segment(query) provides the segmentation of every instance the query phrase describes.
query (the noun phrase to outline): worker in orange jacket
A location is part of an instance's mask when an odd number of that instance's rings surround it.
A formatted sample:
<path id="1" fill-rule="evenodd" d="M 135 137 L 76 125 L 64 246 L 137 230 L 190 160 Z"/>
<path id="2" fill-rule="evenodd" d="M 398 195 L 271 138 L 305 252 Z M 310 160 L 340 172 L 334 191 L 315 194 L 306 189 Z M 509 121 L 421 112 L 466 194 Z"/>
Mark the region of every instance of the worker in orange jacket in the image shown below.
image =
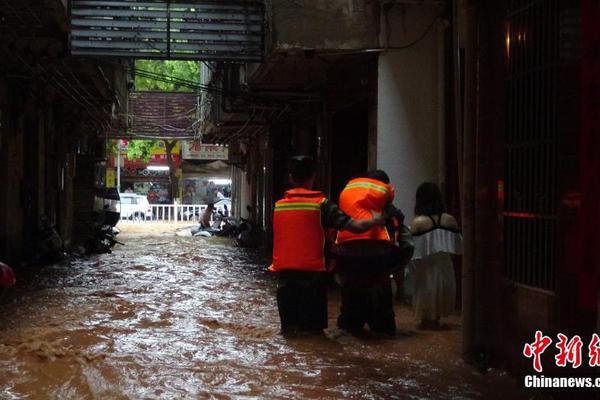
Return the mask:
<path id="1" fill-rule="evenodd" d="M 277 301 L 282 333 L 287 334 L 303 331 L 321 331 L 327 327 L 327 274 L 324 250 L 326 243 L 326 230 L 330 228 L 357 233 L 364 232 L 385 221 L 380 214 L 376 213 L 369 219 L 355 220 L 340 210 L 336 204 L 328 200 L 324 193 L 313 190 L 315 179 L 315 165 L 313 160 L 305 155 L 292 158 L 289 180 L 293 188 L 285 192 L 283 199 L 276 201 L 273 222 L 273 262 L 269 270 L 280 274 L 281 284 L 277 291 Z"/>
<path id="2" fill-rule="evenodd" d="M 362 233 L 338 232 L 335 249 L 338 281 L 341 285 L 342 302 L 338 319 L 338 327 L 353 332 L 360 332 L 366 323 L 371 331 L 393 335 L 396 331 L 390 275 L 397 263 L 398 257 L 394 228 L 402 224 L 403 214 L 393 206 L 394 189 L 389 183 L 389 178 L 383 170 L 367 172 L 366 176 L 350 180 L 339 196 L 340 209 L 355 219 L 369 218 L 372 213 L 385 213 L 388 217 L 388 226 L 376 226 Z"/>

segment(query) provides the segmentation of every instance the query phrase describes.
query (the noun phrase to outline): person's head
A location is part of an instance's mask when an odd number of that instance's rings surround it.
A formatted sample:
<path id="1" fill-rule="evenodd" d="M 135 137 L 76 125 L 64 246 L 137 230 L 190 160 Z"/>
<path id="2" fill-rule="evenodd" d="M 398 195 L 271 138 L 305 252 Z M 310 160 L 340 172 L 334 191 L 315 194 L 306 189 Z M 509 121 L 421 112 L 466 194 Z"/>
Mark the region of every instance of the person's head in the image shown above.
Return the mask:
<path id="1" fill-rule="evenodd" d="M 316 168 L 314 160 L 311 157 L 304 155 L 292 157 L 290 161 L 290 174 L 289 178 L 292 185 L 296 187 L 302 187 L 308 189 L 312 189 L 315 180 Z"/>
<path id="2" fill-rule="evenodd" d="M 214 204 L 212 203 L 208 203 L 207 205 L 207 209 L 212 210 L 214 209 Z"/>
<path id="3" fill-rule="evenodd" d="M 435 183 L 425 182 L 420 185 L 417 190 L 416 195 L 415 209 L 414 210 L 415 215 L 436 215 L 444 212 L 445 208 L 441 191 Z"/>
<path id="4" fill-rule="evenodd" d="M 367 172 L 366 177 L 368 178 L 377 180 L 386 184 L 389 184 L 390 180 L 389 177 L 385 171 L 381 170 L 370 170 L 372 171 Z"/>

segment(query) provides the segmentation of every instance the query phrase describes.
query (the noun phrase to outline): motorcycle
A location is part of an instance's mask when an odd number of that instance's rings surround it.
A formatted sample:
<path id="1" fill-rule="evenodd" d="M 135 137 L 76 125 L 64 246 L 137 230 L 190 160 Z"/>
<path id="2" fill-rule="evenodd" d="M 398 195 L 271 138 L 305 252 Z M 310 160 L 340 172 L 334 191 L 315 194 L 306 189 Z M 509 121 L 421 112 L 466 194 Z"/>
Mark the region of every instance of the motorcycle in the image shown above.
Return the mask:
<path id="1" fill-rule="evenodd" d="M 211 223 L 211 227 L 205 228 L 200 225 L 195 225 L 191 227 L 190 231 L 193 236 L 205 237 L 220 236 L 224 236 L 222 233 L 222 225 L 224 222 L 224 218 L 222 213 L 218 212 L 213 218 L 214 218 L 213 222 Z"/>
<path id="2" fill-rule="evenodd" d="M 113 248 L 116 244 L 125 245 L 115 238 L 121 232 L 115 227 L 119 220 L 120 216 L 119 205 L 120 207 L 120 197 L 116 188 L 98 189 L 95 197 L 93 214 L 93 222 L 87 224 L 91 231 L 91 236 L 88 240 L 85 247 L 88 253 L 111 253 Z"/>
<path id="3" fill-rule="evenodd" d="M 88 243 L 87 250 L 90 253 L 95 253 L 99 254 L 108 253 L 112 253 L 113 247 L 117 244 L 124 245 L 124 243 L 118 241 L 116 237 L 120 232 L 118 229 L 109 225 L 99 225 L 94 228 L 94 232 L 93 236 Z"/>
<path id="4" fill-rule="evenodd" d="M 220 212 L 214 217 L 214 221 L 210 228 L 203 228 L 199 225 L 196 225 L 191 228 L 191 232 L 192 236 L 210 237 L 214 236 L 223 237 L 235 238 L 236 245 L 240 247 L 256 247 L 259 245 L 256 233 L 252 224 L 249 220 L 242 218 L 238 219 L 234 217 L 226 217 Z"/>
<path id="5" fill-rule="evenodd" d="M 47 217 L 43 216 L 41 220 L 41 228 L 36 235 L 36 244 L 37 250 L 35 253 L 36 257 L 33 261 L 39 262 L 43 264 L 49 264 L 60 261 L 64 258 L 65 254 L 63 241 L 57 231 L 55 226 L 51 225 Z"/>
<path id="6" fill-rule="evenodd" d="M 261 235 L 256 231 L 254 226 L 251 221 L 243 218 L 241 218 L 239 222 L 237 227 L 238 231 L 235 242 L 238 247 L 251 248 L 257 248 L 260 244 L 260 239 Z"/>

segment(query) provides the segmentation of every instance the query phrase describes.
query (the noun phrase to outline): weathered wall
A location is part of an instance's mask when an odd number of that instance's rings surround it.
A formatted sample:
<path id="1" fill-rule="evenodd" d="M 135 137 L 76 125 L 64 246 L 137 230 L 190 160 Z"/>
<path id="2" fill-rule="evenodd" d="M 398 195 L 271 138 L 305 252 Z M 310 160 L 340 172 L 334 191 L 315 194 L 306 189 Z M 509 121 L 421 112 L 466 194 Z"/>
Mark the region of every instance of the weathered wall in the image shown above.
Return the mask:
<path id="1" fill-rule="evenodd" d="M 251 188 L 249 182 L 249 178 L 247 172 L 240 169 L 236 167 L 234 173 L 236 184 L 235 199 L 236 207 L 235 212 L 235 216 L 247 219 L 251 217 L 250 213 L 246 210 L 246 206 L 252 205 L 251 192 Z"/>
<path id="2" fill-rule="evenodd" d="M 21 123 L 17 110 L 20 105 L 21 97 L 15 95 L 12 85 L 5 81 L 0 83 L 0 106 L 2 111 L 0 131 L 0 184 L 2 188 L 0 192 L 0 259 L 9 263 L 19 261 L 22 256 L 23 216 L 21 205 L 21 185 L 23 177 L 23 162 L 24 156 L 23 152 L 24 144 Z"/>
<path id="3" fill-rule="evenodd" d="M 415 193 L 419 184 L 425 181 L 440 182 L 440 169 L 444 160 L 440 160 L 439 141 L 443 125 L 443 91 L 441 87 L 440 69 L 443 65 L 443 54 L 440 50 L 443 38 L 438 27 L 434 26 L 423 40 L 411 47 L 404 49 L 388 49 L 380 54 L 378 74 L 377 143 L 377 167 L 386 171 L 396 189 L 396 204 L 406 214 L 408 223 L 412 219 Z M 415 6 L 406 6 L 404 17 L 400 7 L 396 6 L 389 11 L 388 19 L 391 30 L 389 40 L 389 47 L 400 46 L 412 42 L 424 32 L 440 11 L 435 7 Z M 381 44 L 386 44 L 385 34 Z M 382 25 L 382 32 L 386 29 Z"/>
<path id="4" fill-rule="evenodd" d="M 72 140 L 75 120 L 68 115 L 69 106 L 62 107 L 48 86 L 20 80 L 7 80 L 0 83 L 0 186 L 4 189 L 0 190 L 0 260 L 16 265 L 24 261 L 29 262 L 34 260 L 36 252 L 36 238 L 41 227 L 42 216 L 52 225 L 55 225 L 62 238 L 68 242 L 72 237 L 73 214 L 72 209 L 73 199 L 72 184 L 75 160 Z M 93 175 L 88 185 L 93 188 Z"/>
<path id="5" fill-rule="evenodd" d="M 379 2 L 372 0 L 273 0 L 267 3 L 267 13 L 272 16 L 272 23 L 270 35 L 270 44 L 278 50 L 293 49 L 317 49 L 321 50 L 336 49 L 361 49 L 377 47 L 379 27 Z"/>

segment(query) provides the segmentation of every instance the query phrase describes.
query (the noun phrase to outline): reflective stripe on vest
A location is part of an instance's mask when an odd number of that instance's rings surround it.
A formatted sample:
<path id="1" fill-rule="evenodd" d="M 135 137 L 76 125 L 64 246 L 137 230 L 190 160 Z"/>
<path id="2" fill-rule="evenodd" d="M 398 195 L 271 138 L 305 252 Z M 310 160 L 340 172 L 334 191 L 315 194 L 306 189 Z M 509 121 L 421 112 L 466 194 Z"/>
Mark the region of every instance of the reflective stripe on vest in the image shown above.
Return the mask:
<path id="1" fill-rule="evenodd" d="M 270 271 L 292 270 L 315 271 L 325 271 L 324 249 L 325 243 L 325 233 L 321 223 L 321 205 L 326 198 L 323 193 L 301 189 L 294 189 L 286 192 L 284 198 L 275 203 L 273 223 L 273 264 L 269 267 Z"/>
<path id="2" fill-rule="evenodd" d="M 372 189 L 386 194 L 390 193 L 390 191 L 386 185 L 377 183 L 359 181 L 359 182 L 350 183 L 343 189 L 347 190 L 355 188 L 361 188 Z"/>
<path id="3" fill-rule="evenodd" d="M 394 191 L 392 186 L 374 179 L 366 178 L 358 178 L 350 181 L 346 186 L 340 195 L 339 202 L 340 209 L 354 219 L 358 220 L 371 219 L 373 211 L 381 213 L 386 204 L 394 199 Z M 366 232 L 358 234 L 345 231 L 338 232 L 336 243 L 342 243 L 353 240 L 375 240 L 392 241 L 385 226 L 376 226 Z"/>
<path id="4" fill-rule="evenodd" d="M 315 203 L 297 202 L 291 202 L 289 203 L 276 203 L 275 207 L 275 211 L 286 211 L 307 210 L 320 211 L 320 203 L 314 204 Z"/>

